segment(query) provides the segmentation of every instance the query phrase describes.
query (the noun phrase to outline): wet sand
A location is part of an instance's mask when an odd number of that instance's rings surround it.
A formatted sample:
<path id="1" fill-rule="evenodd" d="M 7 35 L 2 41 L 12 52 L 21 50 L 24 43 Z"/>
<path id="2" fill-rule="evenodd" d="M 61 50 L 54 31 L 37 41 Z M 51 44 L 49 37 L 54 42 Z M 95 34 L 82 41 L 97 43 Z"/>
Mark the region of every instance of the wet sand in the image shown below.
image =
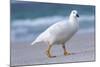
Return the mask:
<path id="1" fill-rule="evenodd" d="M 61 46 L 62 45 L 57 45 L 53 46 L 51 51 L 52 55 L 56 55 L 58 57 L 52 58 L 48 58 L 46 55 L 46 50 L 48 46 L 47 44 L 40 44 L 32 46 L 31 47 L 30 43 L 11 43 L 11 66 L 22 65 L 31 65 L 44 64 L 59 63 L 64 63 L 75 62 L 90 61 L 94 61 L 95 59 L 95 52 L 94 37 L 94 33 L 92 32 L 86 32 L 88 33 L 84 33 L 78 34 L 78 33 L 73 36 L 67 43 L 66 41 L 66 50 L 68 50 L 71 54 L 72 55 L 64 56 L 63 54 L 63 50 Z"/>

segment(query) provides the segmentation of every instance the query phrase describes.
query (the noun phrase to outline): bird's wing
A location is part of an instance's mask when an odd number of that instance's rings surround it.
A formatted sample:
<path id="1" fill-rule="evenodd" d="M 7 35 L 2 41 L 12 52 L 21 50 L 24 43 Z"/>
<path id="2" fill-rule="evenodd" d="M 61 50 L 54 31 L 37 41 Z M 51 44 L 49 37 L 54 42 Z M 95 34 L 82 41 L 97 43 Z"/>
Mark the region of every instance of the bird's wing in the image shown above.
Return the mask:
<path id="1" fill-rule="evenodd" d="M 61 21 L 59 22 L 58 22 L 51 26 L 46 30 L 48 30 L 50 34 L 54 35 L 58 35 L 56 34 L 63 32 L 63 30 L 65 30 L 68 26 L 68 25 L 65 21 Z"/>
<path id="2" fill-rule="evenodd" d="M 32 43 L 32 45 L 42 42 L 44 42 L 44 40 L 50 37 L 53 37 L 51 36 L 49 35 L 52 34 L 56 35 L 59 31 L 60 29 L 61 31 L 61 28 L 65 27 L 62 25 L 65 25 L 64 22 L 58 22 L 54 24 L 48 28 L 35 39 Z"/>

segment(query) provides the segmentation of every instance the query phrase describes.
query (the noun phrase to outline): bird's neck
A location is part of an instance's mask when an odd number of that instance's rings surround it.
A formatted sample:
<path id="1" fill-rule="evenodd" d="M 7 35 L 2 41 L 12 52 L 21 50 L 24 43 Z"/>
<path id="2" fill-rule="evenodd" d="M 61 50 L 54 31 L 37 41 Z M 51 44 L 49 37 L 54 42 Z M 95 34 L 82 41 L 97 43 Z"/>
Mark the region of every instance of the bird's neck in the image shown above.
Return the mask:
<path id="1" fill-rule="evenodd" d="M 78 21 L 76 17 L 74 17 L 70 16 L 69 19 L 69 23 L 75 24 L 79 22 Z"/>

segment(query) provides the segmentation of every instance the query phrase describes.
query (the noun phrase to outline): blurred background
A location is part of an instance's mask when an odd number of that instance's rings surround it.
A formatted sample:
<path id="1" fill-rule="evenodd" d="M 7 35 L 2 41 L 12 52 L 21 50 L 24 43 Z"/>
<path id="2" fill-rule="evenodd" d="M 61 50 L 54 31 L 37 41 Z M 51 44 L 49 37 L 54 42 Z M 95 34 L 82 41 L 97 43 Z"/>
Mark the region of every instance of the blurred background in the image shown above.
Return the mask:
<path id="1" fill-rule="evenodd" d="M 94 32 L 95 24 L 95 6 L 86 5 L 82 6 L 84 5 L 79 5 L 63 4 L 55 4 L 34 2 L 27 2 L 11 0 L 11 42 L 15 42 L 19 43 L 24 42 L 30 42 L 34 40 L 39 34 L 45 30 L 51 25 L 58 21 L 63 20 L 65 20 L 67 23 L 66 17 L 68 20 L 68 17 L 72 9 L 73 11 L 73 9 L 77 10 L 80 16 L 79 20 L 80 26 L 80 30 L 78 31 L 79 33 L 90 32 Z"/>

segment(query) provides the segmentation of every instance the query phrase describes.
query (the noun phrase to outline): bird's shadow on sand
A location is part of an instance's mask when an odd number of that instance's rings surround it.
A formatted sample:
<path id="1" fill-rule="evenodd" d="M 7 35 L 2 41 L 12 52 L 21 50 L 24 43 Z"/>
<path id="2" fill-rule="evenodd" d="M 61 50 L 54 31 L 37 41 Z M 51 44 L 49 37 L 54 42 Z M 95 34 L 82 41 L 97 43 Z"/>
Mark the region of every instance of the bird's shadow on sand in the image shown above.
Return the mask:
<path id="1" fill-rule="evenodd" d="M 59 55 L 53 58 L 62 57 L 67 57 L 76 55 L 88 53 L 93 51 L 91 50 L 84 50 L 86 51 L 74 52 L 70 53 L 70 55 L 65 55 L 67 56 L 61 55 Z"/>

